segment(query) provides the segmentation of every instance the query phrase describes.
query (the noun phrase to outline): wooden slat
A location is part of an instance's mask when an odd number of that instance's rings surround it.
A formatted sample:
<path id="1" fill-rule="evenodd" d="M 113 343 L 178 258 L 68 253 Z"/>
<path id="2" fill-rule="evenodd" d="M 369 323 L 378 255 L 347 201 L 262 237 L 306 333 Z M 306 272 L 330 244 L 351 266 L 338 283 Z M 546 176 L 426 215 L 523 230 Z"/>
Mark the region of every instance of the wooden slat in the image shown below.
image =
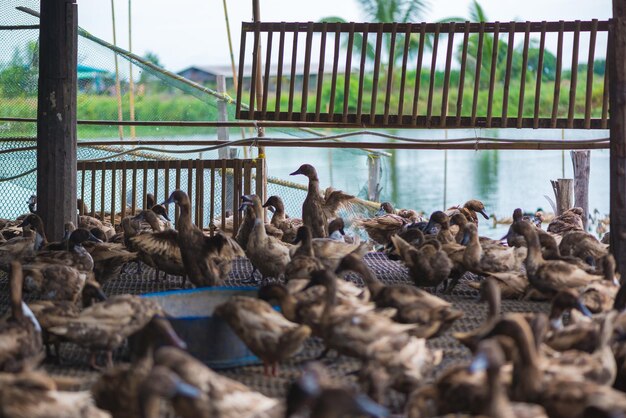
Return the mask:
<path id="1" fill-rule="evenodd" d="M 111 171 L 111 199 L 110 221 L 112 225 L 115 225 L 116 201 L 116 174 L 117 170 L 115 165 L 116 163 L 115 161 L 113 168 Z"/>
<path id="2" fill-rule="evenodd" d="M 195 174 L 195 200 L 193 208 L 194 208 L 194 221 L 195 225 L 201 228 L 203 224 L 201 216 L 202 204 L 202 171 L 201 160 L 197 160 L 194 162 Z"/>
<path id="3" fill-rule="evenodd" d="M 253 42 L 252 63 L 252 68 L 250 86 L 249 110 L 251 115 L 254 117 L 255 108 L 256 86 L 257 79 L 256 75 L 258 70 L 258 64 L 259 60 L 258 58 L 260 38 L 259 23 L 255 23 L 254 36 Z"/>
<path id="4" fill-rule="evenodd" d="M 239 66 L 238 77 L 237 95 L 236 114 L 237 119 L 241 119 L 241 109 L 243 86 L 243 74 L 245 66 L 245 59 L 246 53 L 245 49 L 246 41 L 246 36 L 247 32 L 242 30 L 240 46 Z"/>
<path id="5" fill-rule="evenodd" d="M 495 27 L 493 37 L 493 42 L 491 60 L 490 68 L 489 91 L 487 107 L 487 126 L 488 128 L 492 126 L 492 117 L 493 103 L 494 89 L 496 81 L 496 75 L 499 44 L 499 40 L 500 22 L 495 22 Z"/>
<path id="6" fill-rule="evenodd" d="M 349 23 L 343 22 L 328 22 L 328 30 L 347 33 L 349 30 Z M 436 25 L 439 24 L 441 32 L 448 32 L 450 23 L 427 23 L 425 29 L 427 33 L 434 33 Z M 264 22 L 259 25 L 262 32 L 275 31 L 279 29 L 281 23 L 273 22 Z M 288 22 L 285 27 L 287 31 L 305 31 L 306 27 L 300 22 Z M 557 32 L 561 25 L 561 21 L 549 21 L 546 26 L 548 32 Z M 576 21 L 565 21 L 563 27 L 565 32 L 575 32 Z M 247 32 L 251 32 L 255 30 L 255 22 L 242 22 L 242 31 Z M 598 30 L 606 32 L 609 27 L 609 20 L 599 21 Z M 525 32 L 525 22 L 515 22 L 515 32 L 520 33 Z M 384 33 L 391 33 L 392 23 L 376 23 L 377 26 L 381 25 Z M 531 26 L 531 33 L 537 33 L 541 32 L 541 22 L 534 22 Z M 495 22 L 486 22 L 485 33 L 493 33 L 495 30 Z M 581 31 L 590 31 L 592 26 L 592 21 L 584 21 L 581 25 Z M 502 22 L 500 30 L 503 32 L 509 32 L 510 28 L 510 22 Z M 480 24 L 481 23 L 471 23 L 470 30 L 471 33 L 478 33 Z M 364 23 L 356 23 L 355 28 L 356 32 L 363 32 Z M 313 30 L 318 33 L 322 27 L 322 22 L 313 24 Z M 403 32 L 406 30 L 407 23 L 399 23 L 397 30 Z M 463 32 L 463 28 L 457 27 L 455 32 L 459 33 Z M 413 33 L 419 32 L 419 28 L 414 27 Z"/>
<path id="7" fill-rule="evenodd" d="M 382 25 L 378 25 L 377 36 L 375 50 L 374 66 L 373 73 L 372 90 L 370 112 L 370 118 L 373 118 L 376 113 L 376 105 L 378 89 L 378 85 L 380 70 L 382 47 Z"/>
<path id="8" fill-rule="evenodd" d="M 539 51 L 537 72 L 535 93 L 534 112 L 534 119 L 533 128 L 537 129 L 539 125 L 539 119 L 541 91 L 543 69 L 543 65 L 545 49 L 546 32 L 547 22 L 543 20 L 542 25 L 542 29 L 540 37 Z"/>
<path id="9" fill-rule="evenodd" d="M 143 173 L 142 182 L 143 187 L 142 194 L 142 209 L 148 209 L 147 206 L 147 198 L 146 194 L 148 193 L 147 185 L 148 171 L 148 166 L 149 162 L 144 160 L 142 166 L 143 170 L 142 175 Z"/>
<path id="10" fill-rule="evenodd" d="M 170 175 L 170 161 L 165 159 L 163 168 L 164 172 L 164 200 L 168 199 L 170 194 L 169 185 L 170 179 L 169 181 Z"/>
<path id="11" fill-rule="evenodd" d="M 96 185 L 96 170 L 95 168 L 91 168 L 91 195 L 90 210 L 91 208 L 90 216 L 94 217 L 95 215 L 95 207 Z"/>
<path id="12" fill-rule="evenodd" d="M 154 187 L 153 191 L 155 199 L 159 202 L 159 196 L 158 192 L 159 188 L 159 168 L 157 164 L 154 165 L 153 173 Z"/>
<path id="13" fill-rule="evenodd" d="M 262 118 L 265 119 L 267 112 L 267 106 L 269 94 L 268 86 L 271 75 L 270 71 L 271 67 L 272 40 L 274 32 L 268 32 L 267 39 L 266 52 L 266 56 L 264 65 L 265 67 L 265 71 L 263 81 L 263 91 L 262 108 L 261 110 L 262 114 Z"/>
<path id="14" fill-rule="evenodd" d="M 280 113 L 281 103 L 282 80 L 283 68 L 284 53 L 285 35 L 285 22 L 281 22 L 279 30 L 280 32 L 279 41 L 278 59 L 277 68 L 276 93 L 275 112 L 277 118 Z"/>
<path id="15" fill-rule="evenodd" d="M 349 101 L 350 93 L 350 82 L 352 55 L 354 39 L 354 30 L 352 29 L 348 32 L 348 42 L 346 50 L 346 57 L 344 73 L 344 95 L 342 117 L 342 122 L 346 123 L 346 119 L 348 112 Z M 354 26 L 354 22 L 351 22 L 351 28 Z"/>
<path id="16" fill-rule="evenodd" d="M 366 30 L 363 32 L 362 37 L 361 51 L 359 77 L 358 90 L 357 105 L 356 116 L 356 120 L 360 123 L 362 117 L 363 97 L 364 93 L 363 88 L 365 75 L 365 71 L 367 56 L 367 52 L 369 28 L 368 24 L 366 24 Z"/>
<path id="17" fill-rule="evenodd" d="M 251 173 L 252 167 L 251 163 L 248 159 L 246 163 L 244 166 L 244 175 L 246 179 L 244 183 L 244 189 L 243 194 L 247 195 L 251 194 L 251 186 L 252 180 Z M 258 178 L 256 182 L 260 181 Z"/>
<path id="18" fill-rule="evenodd" d="M 474 87 L 472 106 L 471 119 L 471 125 L 476 126 L 477 111 L 478 97 L 480 86 L 480 82 L 482 67 L 482 59 L 484 43 L 484 38 L 485 22 L 481 22 L 480 25 L 478 34 L 479 36 L 478 41 L 475 72 Z"/>
<path id="19" fill-rule="evenodd" d="M 438 47 L 440 31 L 440 24 L 435 25 L 435 31 L 433 35 L 433 40 L 432 53 L 430 73 L 429 86 L 428 96 L 427 103 L 427 126 L 431 126 L 432 109 L 432 105 L 434 92 L 435 79 L 436 71 L 436 64 Z"/>
<path id="20" fill-rule="evenodd" d="M 457 127 L 460 126 L 462 113 L 464 88 L 467 59 L 467 56 L 469 40 L 469 23 L 467 20 L 464 24 L 464 35 L 462 43 L 461 62 L 460 70 L 459 75 L 459 81 L 457 101 L 456 110 L 456 120 L 455 124 Z"/>
<path id="21" fill-rule="evenodd" d="M 294 32 L 293 35 L 292 49 L 291 66 L 289 86 L 288 111 L 288 120 L 293 120 L 292 116 L 293 114 L 293 108 L 295 89 L 295 81 L 297 76 L 296 72 L 297 62 L 298 36 L 298 32 Z"/>
<path id="22" fill-rule="evenodd" d="M 602 102 L 601 125 L 601 129 L 608 129 L 608 118 L 609 96 L 609 67 L 611 56 L 609 50 L 608 52 L 609 46 L 607 42 L 607 49 L 605 67 L 604 82 L 603 97 Z"/>
<path id="23" fill-rule="evenodd" d="M 210 175 L 210 200 L 209 213 L 210 217 L 209 226 L 211 237 L 215 233 L 213 229 L 215 217 L 215 169 L 216 167 L 215 160 L 211 160 L 209 163 Z M 236 213 L 238 212 L 237 208 L 238 204 L 234 204 L 233 208 L 233 212 Z M 222 233 L 225 229 L 225 225 L 222 225 Z"/>
<path id="24" fill-rule="evenodd" d="M 133 190 L 131 194 L 131 212 L 134 216 L 137 210 L 137 172 L 138 170 L 136 164 L 132 164 L 130 168 L 132 171 L 132 190 Z"/>
<path id="25" fill-rule="evenodd" d="M 574 34 L 572 56 L 571 76 L 570 83 L 569 105 L 568 114 L 568 127 L 572 128 L 573 123 L 575 108 L 577 81 L 579 48 L 580 40 L 580 21 L 577 21 L 577 26 Z"/>
<path id="26" fill-rule="evenodd" d="M 121 163 L 121 172 L 122 176 L 121 183 L 121 206 L 122 220 L 126 216 L 127 200 L 127 171 L 126 167 L 127 163 L 124 159 Z"/>
<path id="27" fill-rule="evenodd" d="M 259 197 L 263 195 L 263 185 L 264 181 L 263 176 L 265 171 L 264 169 L 265 159 L 258 158 L 256 162 L 256 168 L 255 172 L 256 176 L 256 193 Z"/>
<path id="28" fill-rule="evenodd" d="M 85 200 L 85 192 L 86 184 L 85 186 L 86 175 L 86 171 L 84 168 L 84 164 L 78 164 L 79 166 L 79 171 L 81 171 L 81 199 L 84 204 Z M 82 206 L 78 208 L 79 210 L 79 215 L 85 215 L 84 210 L 84 205 L 80 205 Z"/>
<path id="29" fill-rule="evenodd" d="M 100 219 L 103 220 L 105 219 L 105 195 L 106 175 L 106 171 L 107 170 L 103 169 L 100 171 L 101 175 L 101 186 L 100 207 Z"/>
<path id="30" fill-rule="evenodd" d="M 558 116 L 558 110 L 560 94 L 561 75 L 563 56 L 563 43 L 564 23 L 565 22 L 561 21 L 561 26 L 558 33 L 557 44 L 556 70 L 555 79 L 555 84 L 553 100 L 552 119 L 552 127 L 555 127 L 556 120 Z"/>
<path id="31" fill-rule="evenodd" d="M 503 95 L 502 114 L 502 118 L 504 127 L 507 127 L 508 105 L 510 82 L 513 52 L 514 40 L 515 33 L 514 30 L 514 24 L 511 24 L 509 34 L 507 48 L 507 59 L 506 64 L 504 86 Z"/>
<path id="32" fill-rule="evenodd" d="M 404 44 L 402 58 L 401 77 L 400 82 L 400 86 L 398 108 L 398 117 L 402 119 L 404 108 L 404 100 L 405 92 L 406 76 L 408 60 L 410 43 L 411 37 L 412 24 L 410 23 L 406 25 L 406 30 L 404 34 Z"/>
<path id="33" fill-rule="evenodd" d="M 306 25 L 308 26 L 305 44 L 305 53 L 304 74 L 302 90 L 301 109 L 301 114 L 304 116 L 307 111 L 308 99 L 308 93 L 310 72 L 311 54 L 313 31 L 312 26 L 314 22 L 310 22 Z"/>
<path id="34" fill-rule="evenodd" d="M 239 179 L 241 168 L 241 160 L 235 160 L 235 167 L 233 171 L 232 208 L 233 206 L 233 231 L 237 231 L 238 226 L 239 222 L 239 214 L 238 207 L 239 197 L 241 193 L 239 186 Z"/>
<path id="35" fill-rule="evenodd" d="M 221 179 L 221 224 L 224 225 L 226 224 L 225 208 L 226 206 L 226 187 L 227 189 L 226 180 L 227 176 L 226 165 L 226 160 L 221 160 L 221 169 L 220 173 Z"/>
<path id="36" fill-rule="evenodd" d="M 317 78 L 317 86 L 315 114 L 316 114 L 316 120 L 319 120 L 319 116 L 321 111 L 321 106 L 322 92 L 325 69 L 326 39 L 327 41 L 327 22 L 325 22 L 321 33 L 320 44 L 319 64 Z"/>
<path id="37" fill-rule="evenodd" d="M 180 160 L 176 162 L 176 190 L 180 190 L 181 188 L 181 180 L 182 164 L 182 160 L 181 162 Z M 179 216 L 180 212 L 180 211 L 177 205 L 175 208 L 175 215 L 174 219 L 177 220 Z"/>
<path id="38" fill-rule="evenodd" d="M 333 121 L 334 119 L 335 99 L 337 83 L 338 63 L 339 59 L 340 45 L 340 29 L 338 26 L 335 33 L 334 44 L 334 48 L 333 67 L 331 79 L 331 87 L 329 108 L 328 113 L 330 116 L 330 120 Z"/>
<path id="39" fill-rule="evenodd" d="M 587 63 L 588 66 L 587 71 L 586 94 L 585 105 L 585 125 L 588 130 L 590 126 L 593 85 L 594 67 L 595 52 L 597 33 L 597 19 L 593 19 L 593 25 L 590 34 L 589 51 Z"/>
<path id="40" fill-rule="evenodd" d="M 390 107 L 390 101 L 392 94 L 392 88 L 394 68 L 395 54 L 395 48 L 397 32 L 397 23 L 394 23 L 392 27 L 390 43 L 389 44 L 389 56 L 388 63 L 387 80 L 385 102 L 384 109 L 383 124 L 387 125 L 388 123 Z"/>
<path id="41" fill-rule="evenodd" d="M 418 111 L 419 98 L 421 79 L 421 73 L 423 61 L 423 55 L 424 45 L 426 33 L 426 23 L 422 22 L 419 26 L 420 26 L 420 34 L 418 50 L 417 58 L 416 71 L 416 76 L 412 110 L 411 125 L 417 125 Z"/>
<path id="42" fill-rule="evenodd" d="M 520 92 L 519 96 L 518 107 L 517 128 L 520 128 L 522 122 L 524 106 L 525 88 L 526 77 L 528 62 L 528 56 L 530 37 L 530 22 L 526 22 L 526 31 L 524 35 L 524 41 L 522 55 L 522 63 L 520 79 Z"/>
<path id="43" fill-rule="evenodd" d="M 455 32 L 454 32 L 456 24 L 454 22 L 450 25 L 450 29 L 448 33 L 446 59 L 444 74 L 444 80 L 442 96 L 441 113 L 441 127 L 445 127 L 446 118 L 448 114 L 448 98 L 452 57 L 454 36 Z"/>
<path id="44" fill-rule="evenodd" d="M 187 194 L 191 197 L 193 194 L 193 160 L 188 160 L 187 163 L 187 173 L 188 177 L 187 182 L 188 189 L 187 190 Z"/>

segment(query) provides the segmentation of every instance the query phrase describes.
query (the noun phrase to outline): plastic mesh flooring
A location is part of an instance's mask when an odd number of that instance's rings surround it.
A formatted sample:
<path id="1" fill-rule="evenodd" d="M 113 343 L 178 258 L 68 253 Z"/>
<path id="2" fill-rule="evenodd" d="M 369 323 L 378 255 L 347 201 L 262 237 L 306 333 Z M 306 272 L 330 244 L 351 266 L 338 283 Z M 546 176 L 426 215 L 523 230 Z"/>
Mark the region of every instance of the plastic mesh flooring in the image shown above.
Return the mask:
<path id="1" fill-rule="evenodd" d="M 479 280 L 480 278 L 468 274 L 461 279 L 460 283 L 451 295 L 437 295 L 453 303 L 456 308 L 461 310 L 465 313 L 444 336 L 429 340 L 428 344 L 431 348 L 444 350 L 443 362 L 436 368 L 429 378 L 433 378 L 450 366 L 469 360 L 469 351 L 450 336 L 452 332 L 472 330 L 482 323 L 487 313 L 487 308 L 485 304 L 477 302 L 478 292 L 465 284 L 469 280 Z M 221 373 L 237 380 L 269 396 L 283 397 L 290 382 L 298 376 L 300 368 L 305 362 L 317 358 L 323 350 L 322 342 L 314 338 L 306 342 L 303 350 L 293 358 L 281 365 L 278 378 L 263 376 L 263 366 L 248 366 L 219 371 Z M 102 288 L 107 295 L 124 294 L 139 294 L 179 289 L 183 288 L 182 277 L 168 275 L 157 279 L 154 270 L 143 264 L 139 272 L 135 263 L 126 265 L 119 277 L 106 283 Z M 72 344 L 63 344 L 61 348 L 61 365 L 46 360 L 43 366 L 50 374 L 84 378 L 86 388 L 99 374 L 88 367 L 88 352 Z M 380 253 L 370 253 L 365 256 L 366 263 L 384 283 L 411 283 L 406 269 L 401 263 L 389 260 L 386 256 Z M 351 384 L 356 384 L 356 377 L 351 373 L 360 369 L 360 363 L 355 359 L 330 353 L 322 362 L 327 365 L 334 376 Z M 253 268 L 246 258 L 235 261 L 232 272 L 224 285 L 241 286 L 250 286 L 249 280 Z M 529 301 L 503 301 L 502 306 L 503 312 L 547 312 L 549 304 Z M 0 314 L 8 309 L 8 281 L 5 275 L 0 278 Z M 405 398 L 399 394 L 391 394 L 388 405 L 395 413 L 400 413 Z M 127 347 L 123 347 L 114 352 L 114 361 L 119 362 L 128 361 Z M 345 278 L 363 287 L 362 281 L 358 276 L 350 274 Z M 28 293 L 24 300 L 29 301 Z M 188 282 L 185 287 L 192 287 Z"/>

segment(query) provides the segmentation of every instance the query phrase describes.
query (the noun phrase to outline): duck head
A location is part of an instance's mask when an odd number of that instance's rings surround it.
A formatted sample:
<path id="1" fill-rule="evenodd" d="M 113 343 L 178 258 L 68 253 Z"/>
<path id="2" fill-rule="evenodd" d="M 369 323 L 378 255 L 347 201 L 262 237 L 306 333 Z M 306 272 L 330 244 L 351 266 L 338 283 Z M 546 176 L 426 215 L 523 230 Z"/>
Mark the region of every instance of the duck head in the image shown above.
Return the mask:
<path id="1" fill-rule="evenodd" d="M 82 292 L 82 301 L 83 307 L 87 307 L 92 305 L 96 302 L 100 302 L 105 301 L 107 297 L 102 290 L 100 285 L 97 281 L 92 278 L 88 278 L 85 282 Z"/>
<path id="2" fill-rule="evenodd" d="M 345 234 L 344 227 L 345 229 L 345 224 L 344 220 L 340 217 L 333 219 L 329 224 L 328 229 L 329 237 L 330 235 L 332 239 L 332 234 L 337 232 L 342 236 L 346 235 Z"/>
<path id="3" fill-rule="evenodd" d="M 489 216 L 486 214 L 484 205 L 481 201 L 473 199 L 468 201 L 464 204 L 464 207 L 468 209 L 481 214 L 485 219 L 489 219 Z"/>
<path id="4" fill-rule="evenodd" d="M 249 207 L 253 209 L 253 212 L 257 218 L 261 219 L 263 218 L 262 213 L 262 206 L 260 198 L 256 195 L 243 195 L 241 198 L 242 203 L 239 209 L 241 211 Z"/>
<path id="5" fill-rule="evenodd" d="M 197 399 L 202 396 L 202 391 L 198 388 L 183 381 L 178 375 L 168 368 L 164 366 L 154 366 L 148 376 L 141 384 L 139 390 L 139 397 L 140 413 L 142 418 L 151 418 L 159 416 L 160 409 L 159 398 L 170 400 L 180 397 L 182 398 Z"/>
<path id="6" fill-rule="evenodd" d="M 428 234 L 431 229 L 437 224 L 445 227 L 449 226 L 449 217 L 444 212 L 440 211 L 436 211 L 431 214 L 428 223 L 425 228 L 425 232 Z"/>
<path id="7" fill-rule="evenodd" d="M 188 194 L 181 190 L 176 190 L 172 192 L 168 199 L 160 205 L 166 206 L 172 203 L 174 203 L 182 207 L 190 208 L 190 200 Z"/>
<path id="8" fill-rule="evenodd" d="M 375 216 L 381 216 L 387 214 L 392 214 L 395 212 L 393 207 L 391 203 L 389 202 L 382 202 L 379 209 L 376 213 Z"/>
<path id="9" fill-rule="evenodd" d="M 90 232 L 93 236 L 103 242 L 107 242 L 108 240 L 103 230 L 97 227 L 95 227 L 91 229 Z"/>
<path id="10" fill-rule="evenodd" d="M 456 226 L 464 227 L 468 223 L 467 219 L 463 214 L 459 213 L 456 213 L 449 219 L 450 225 L 458 225 Z"/>
<path id="11" fill-rule="evenodd" d="M 102 241 L 93 235 L 89 230 L 82 228 L 78 228 L 70 234 L 69 238 L 68 243 L 69 248 L 74 248 L 72 247 L 78 246 L 87 241 L 97 242 L 101 243 Z"/>
<path id="12" fill-rule="evenodd" d="M 464 230 L 464 232 L 463 237 L 460 243 L 460 244 L 465 245 L 467 245 L 478 236 L 477 226 L 473 223 L 469 222 L 465 225 Z"/>
<path id="13" fill-rule="evenodd" d="M 157 205 L 153 205 L 150 209 L 152 212 L 159 216 L 163 217 L 166 221 L 171 221 L 167 214 L 167 213 L 166 209 L 164 205 L 159 204 Z"/>
<path id="14" fill-rule="evenodd" d="M 271 211 L 273 212 L 278 211 L 283 211 L 284 213 L 284 204 L 282 200 L 279 196 L 270 196 L 262 207 L 267 208 Z"/>
<path id="15" fill-rule="evenodd" d="M 308 244 L 310 244 L 312 239 L 312 235 L 311 231 L 309 227 L 305 225 L 299 227 L 296 233 L 296 236 L 293 242 L 293 244 L 303 243 Z"/>
<path id="16" fill-rule="evenodd" d="M 17 227 L 22 227 L 24 230 L 28 228 L 30 231 L 34 232 L 35 236 L 35 249 L 38 250 L 47 243 L 43 222 L 39 216 L 35 214 L 30 214 L 25 217 L 21 224 Z"/>
<path id="17" fill-rule="evenodd" d="M 299 174 L 307 176 L 310 179 L 317 179 L 317 174 L 316 170 L 312 165 L 308 164 L 303 164 L 295 171 L 289 174 L 292 175 L 299 175 Z"/>
<path id="18" fill-rule="evenodd" d="M 549 316 L 550 324 L 553 328 L 558 329 L 563 328 L 562 317 L 565 312 L 571 309 L 575 309 L 579 311 L 584 315 L 588 317 L 592 317 L 592 314 L 586 306 L 581 301 L 579 293 L 574 289 L 562 289 L 554 297 L 552 301 L 551 310 Z"/>

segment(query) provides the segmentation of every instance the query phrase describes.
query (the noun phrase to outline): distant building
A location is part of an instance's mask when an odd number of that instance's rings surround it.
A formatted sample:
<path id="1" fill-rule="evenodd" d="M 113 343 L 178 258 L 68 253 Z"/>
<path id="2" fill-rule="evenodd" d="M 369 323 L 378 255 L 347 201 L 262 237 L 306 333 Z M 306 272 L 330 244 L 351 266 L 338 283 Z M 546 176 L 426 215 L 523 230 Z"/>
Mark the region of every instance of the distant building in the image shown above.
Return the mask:
<path id="1" fill-rule="evenodd" d="M 215 88 L 217 76 L 220 75 L 224 76 L 226 80 L 226 87 L 228 91 L 234 91 L 232 68 L 230 65 L 210 65 L 206 66 L 194 65 L 181 70 L 177 74 L 197 83 Z M 297 63 L 295 67 L 295 81 L 294 86 L 295 90 L 301 89 L 304 78 L 304 63 Z M 282 89 L 289 88 L 289 81 L 291 74 L 292 67 L 290 63 L 284 63 L 282 71 Z M 276 91 L 277 64 L 273 63 L 270 68 L 270 78 L 268 81 L 268 91 Z M 309 89 L 316 87 L 319 64 L 310 64 L 309 79 Z M 249 89 L 250 85 L 252 70 L 251 64 L 244 67 L 243 85 L 244 89 Z M 324 69 L 324 75 L 332 73 L 332 62 L 330 66 L 328 63 Z M 344 74 L 343 68 L 339 68 L 337 73 Z M 262 67 L 262 75 L 265 75 L 265 66 Z"/>
<path id="2" fill-rule="evenodd" d="M 114 84 L 114 75 L 103 69 L 93 67 L 79 64 L 77 67 L 77 82 L 79 91 L 86 93 L 97 93 L 99 94 L 107 92 L 110 86 Z"/>

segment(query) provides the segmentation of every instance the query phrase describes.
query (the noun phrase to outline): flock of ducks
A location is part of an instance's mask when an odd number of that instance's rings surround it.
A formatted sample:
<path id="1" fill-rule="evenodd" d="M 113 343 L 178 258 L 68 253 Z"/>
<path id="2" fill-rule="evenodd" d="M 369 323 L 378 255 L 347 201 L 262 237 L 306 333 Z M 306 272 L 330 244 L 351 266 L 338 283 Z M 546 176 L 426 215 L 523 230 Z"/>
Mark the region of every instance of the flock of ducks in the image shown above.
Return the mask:
<path id="1" fill-rule="evenodd" d="M 0 220 L 0 269 L 9 273 L 11 309 L 0 320 L 0 417 L 158 417 L 164 400 L 180 417 L 308 417 L 387 416 L 390 389 L 404 395 L 407 417 L 461 416 L 518 417 L 624 417 L 626 410 L 626 287 L 622 287 L 607 246 L 583 231 L 580 211 L 576 207 L 555 218 L 544 232 L 539 221 L 516 208 L 508 234 L 499 241 L 478 235 L 478 214 L 488 219 L 483 203 L 476 200 L 430 215 L 427 220 L 413 210 L 396 210 L 386 201 L 373 218 L 355 220 L 388 257 L 405 265 L 413 284 L 384 284 L 362 258 L 372 244 L 346 234 L 338 210 L 355 198 L 329 187 L 322 195 L 315 167 L 305 164 L 291 174 L 308 176 L 309 185 L 300 220 L 287 216 L 282 198 L 273 195 L 264 203 L 255 195 L 241 196 L 242 221 L 238 231 L 209 233 L 192 224 L 190 196 L 178 189 L 161 205 L 147 195 L 148 209 L 119 215 L 115 226 L 83 214 L 76 227 L 68 222 L 63 240 L 48 243 L 43 222 L 34 209 L 15 220 Z M 326 350 L 356 359 L 362 365 L 357 372 L 360 392 L 331 375 L 319 362 L 303 364 L 301 375 L 289 384 L 286 400 L 268 397 L 205 366 L 185 351 L 186 343 L 177 336 L 164 310 L 154 300 L 126 294 L 107 297 L 100 287 L 133 262 L 146 264 L 165 274 L 178 275 L 196 286 L 216 286 L 228 277 L 233 259 L 246 256 L 263 280 L 248 279 L 260 286 L 256 297 L 234 296 L 214 310 L 264 364 L 265 375 L 278 376 L 280 364 L 297 354 L 310 337 L 321 339 Z M 451 291 L 468 272 L 485 278 L 464 283 L 479 290 L 490 310 L 483 324 L 471 331 L 451 334 L 474 355 L 471 364 L 455 364 L 432 381 L 431 377 L 442 361 L 443 351 L 431 348 L 426 341 L 444 335 L 464 313 L 434 293 Z M 51 377 L 39 367 L 46 357 L 62 363 L 62 344 L 74 343 L 90 351 L 89 365 L 101 372 L 88 391 L 75 391 L 76 379 Z M 551 303 L 550 314 L 500 312 L 501 299 L 545 300 Z M 131 363 L 113 365 L 112 352 L 128 341 Z M 173 230 L 166 207 L 174 202 L 180 211 Z M 344 279 L 347 274 L 360 276 L 364 288 Z M 266 222 L 265 209 L 274 212 Z M 32 302 L 24 303 L 24 291 Z M 103 353 L 106 364 L 97 363 Z"/>

